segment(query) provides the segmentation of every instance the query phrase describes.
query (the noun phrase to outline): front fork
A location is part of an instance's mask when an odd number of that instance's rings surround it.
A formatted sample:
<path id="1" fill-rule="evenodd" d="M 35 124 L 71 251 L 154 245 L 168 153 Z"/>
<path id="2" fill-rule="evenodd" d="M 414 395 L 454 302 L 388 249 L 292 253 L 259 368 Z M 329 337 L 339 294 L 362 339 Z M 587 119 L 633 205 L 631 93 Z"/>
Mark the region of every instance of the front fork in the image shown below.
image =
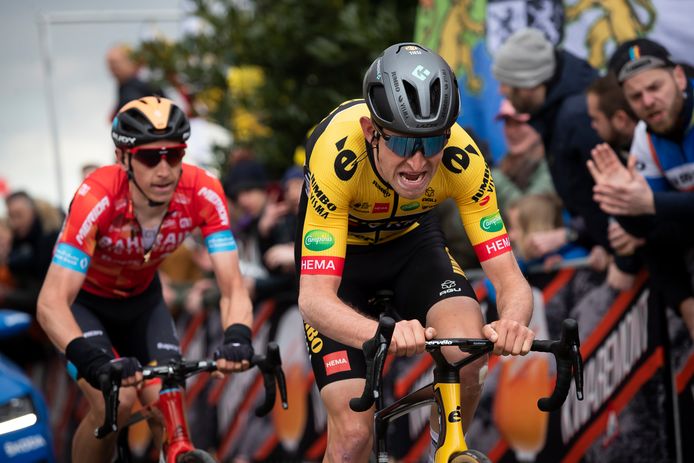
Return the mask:
<path id="1" fill-rule="evenodd" d="M 165 438 L 162 451 L 166 456 L 166 463 L 176 463 L 177 456 L 181 454 L 194 449 L 190 439 L 187 423 L 184 410 L 183 397 L 183 388 L 178 386 L 163 389 L 160 393 L 158 406 L 163 416 L 165 428 Z"/>

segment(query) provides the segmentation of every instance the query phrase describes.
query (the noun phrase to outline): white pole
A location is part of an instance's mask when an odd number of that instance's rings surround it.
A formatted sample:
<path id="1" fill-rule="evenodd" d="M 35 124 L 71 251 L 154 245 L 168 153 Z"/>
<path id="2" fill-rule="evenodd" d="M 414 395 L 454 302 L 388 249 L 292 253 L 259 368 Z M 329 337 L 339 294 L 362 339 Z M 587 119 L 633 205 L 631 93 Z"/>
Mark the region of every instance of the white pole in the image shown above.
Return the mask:
<path id="1" fill-rule="evenodd" d="M 40 39 L 40 48 L 44 73 L 44 81 L 46 98 L 48 110 L 51 137 L 53 148 L 58 204 L 62 209 L 63 201 L 63 180 L 57 119 L 53 89 L 52 66 L 52 62 L 50 50 L 50 43 L 49 18 L 45 15 L 39 15 L 38 20 L 38 24 Z"/>
<path id="2" fill-rule="evenodd" d="M 40 13 L 37 19 L 40 41 L 40 48 L 44 78 L 44 82 L 54 160 L 58 204 L 62 207 L 64 194 L 62 168 L 56 107 L 53 86 L 53 67 L 51 50 L 50 25 L 58 25 L 106 23 L 153 22 L 172 22 L 179 21 L 184 17 L 181 10 L 108 10 L 106 11 L 89 11 Z"/>

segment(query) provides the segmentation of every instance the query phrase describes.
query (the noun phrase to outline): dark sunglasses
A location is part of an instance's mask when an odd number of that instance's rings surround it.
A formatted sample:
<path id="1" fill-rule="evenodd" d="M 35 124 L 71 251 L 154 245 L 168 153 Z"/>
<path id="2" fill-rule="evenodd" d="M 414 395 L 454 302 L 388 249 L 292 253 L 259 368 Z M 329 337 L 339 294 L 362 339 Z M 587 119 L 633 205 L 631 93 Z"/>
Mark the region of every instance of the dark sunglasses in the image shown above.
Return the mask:
<path id="1" fill-rule="evenodd" d="M 146 166 L 150 168 L 156 167 L 161 161 L 163 157 L 171 167 L 175 167 L 179 165 L 185 153 L 186 144 L 180 144 L 178 145 L 163 147 L 136 147 L 129 150 L 137 160 Z"/>
<path id="2" fill-rule="evenodd" d="M 425 158 L 432 157 L 441 152 L 446 145 L 450 136 L 450 132 L 438 135 L 427 137 L 413 137 L 394 135 L 387 135 L 383 133 L 382 129 L 376 127 L 379 136 L 382 137 L 387 147 L 397 155 L 401 157 L 411 157 L 418 151 L 422 151 Z"/>

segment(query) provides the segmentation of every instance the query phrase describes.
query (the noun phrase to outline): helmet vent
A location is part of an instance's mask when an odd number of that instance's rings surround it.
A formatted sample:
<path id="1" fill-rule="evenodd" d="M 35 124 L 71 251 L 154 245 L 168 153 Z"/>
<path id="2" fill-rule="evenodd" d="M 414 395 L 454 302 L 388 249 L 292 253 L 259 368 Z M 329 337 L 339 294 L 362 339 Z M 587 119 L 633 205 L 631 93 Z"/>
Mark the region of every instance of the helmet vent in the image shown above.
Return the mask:
<path id="1" fill-rule="evenodd" d="M 419 119 L 423 117 L 418 93 L 416 89 L 410 82 L 403 80 L 402 82 L 406 93 L 407 99 L 409 103 L 415 117 Z M 430 116 L 427 113 L 426 117 Z"/>
<path id="2" fill-rule="evenodd" d="M 370 90 L 370 98 L 373 106 L 376 111 L 377 115 L 382 119 L 389 122 L 393 122 L 394 117 L 387 99 L 386 91 L 383 85 L 373 85 Z"/>
<path id="3" fill-rule="evenodd" d="M 441 103 L 441 79 L 437 78 L 432 81 L 430 88 L 430 99 L 431 97 L 430 106 L 431 110 L 437 113 Z"/>
<path id="4" fill-rule="evenodd" d="M 128 112 L 132 119 L 137 122 L 146 126 L 150 124 L 150 122 L 146 116 L 141 111 L 137 110 L 130 110 Z"/>
<path id="5" fill-rule="evenodd" d="M 123 132 L 128 133 L 136 133 L 138 132 L 138 128 L 134 126 L 130 123 L 122 118 L 120 122 L 120 128 Z"/>

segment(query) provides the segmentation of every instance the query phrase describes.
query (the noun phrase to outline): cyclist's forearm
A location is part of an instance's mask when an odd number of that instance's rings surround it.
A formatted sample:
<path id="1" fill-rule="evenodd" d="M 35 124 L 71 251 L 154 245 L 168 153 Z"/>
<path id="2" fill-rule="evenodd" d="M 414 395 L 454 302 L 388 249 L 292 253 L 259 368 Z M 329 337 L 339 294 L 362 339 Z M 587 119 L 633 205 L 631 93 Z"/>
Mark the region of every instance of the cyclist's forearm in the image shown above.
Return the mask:
<path id="1" fill-rule="evenodd" d="M 74 339 L 83 335 L 82 331 L 72 313 L 70 306 L 75 299 L 84 279 L 82 274 L 51 264 L 38 297 L 37 306 L 37 320 L 53 343 L 63 353 L 67 345 Z"/>
<path id="2" fill-rule="evenodd" d="M 501 288 L 497 288 L 497 308 L 500 319 L 507 319 L 516 321 L 527 326 L 532 315 L 532 309 L 533 305 L 532 296 L 532 292 L 528 284 L 522 276 L 513 278 L 513 281 L 506 281 Z"/>
<path id="3" fill-rule="evenodd" d="M 363 343 L 375 334 L 377 327 L 377 322 L 367 318 L 345 304 L 336 296 L 331 297 L 327 295 L 320 296 L 313 294 L 307 297 L 300 295 L 299 302 L 300 311 L 305 322 L 325 336 L 344 344 L 360 349 Z"/>
<path id="4" fill-rule="evenodd" d="M 245 288 L 234 291 L 231 295 L 222 295 L 220 299 L 220 306 L 222 322 L 224 328 L 236 323 L 240 323 L 249 327 L 252 327 L 253 318 L 252 313 L 252 305 Z"/>
<path id="5" fill-rule="evenodd" d="M 482 262 L 482 268 L 496 290 L 497 296 L 497 310 L 501 319 L 513 320 L 527 327 L 532 314 L 532 290 L 519 268 L 517 262 L 512 253 L 506 253 L 486 261 Z"/>
<path id="6" fill-rule="evenodd" d="M 43 292 L 39 297 L 37 308 L 37 319 L 46 334 L 60 352 L 64 352 L 67 345 L 74 339 L 83 335 L 82 331 L 73 316 L 68 305 L 53 302 L 49 302 Z"/>

